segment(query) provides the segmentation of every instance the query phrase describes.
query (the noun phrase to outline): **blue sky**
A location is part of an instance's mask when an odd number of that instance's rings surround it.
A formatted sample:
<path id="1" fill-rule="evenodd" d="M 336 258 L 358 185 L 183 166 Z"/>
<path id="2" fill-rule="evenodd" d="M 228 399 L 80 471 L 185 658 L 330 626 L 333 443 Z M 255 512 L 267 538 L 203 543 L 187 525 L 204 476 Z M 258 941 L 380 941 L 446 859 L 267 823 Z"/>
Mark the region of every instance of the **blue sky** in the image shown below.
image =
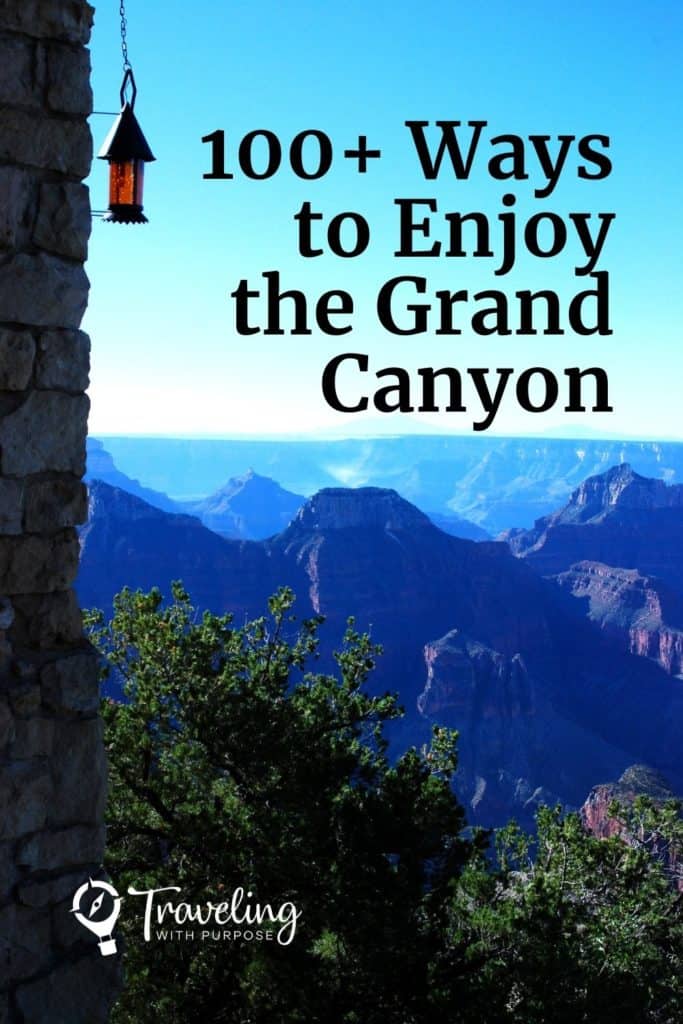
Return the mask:
<path id="1" fill-rule="evenodd" d="M 92 296 L 84 325 L 93 339 L 91 432 L 205 435 L 443 431 L 470 432 L 473 413 L 436 416 L 344 416 L 329 412 L 320 391 L 320 374 L 329 357 L 346 350 L 369 352 L 373 371 L 387 365 L 528 368 L 602 365 L 609 371 L 614 414 L 594 417 L 523 413 L 512 397 L 505 398 L 494 429 L 502 433 L 592 429 L 605 434 L 683 439 L 680 255 L 681 213 L 680 52 L 683 12 L 678 3 L 577 2 L 570 5 L 494 0 L 483 6 L 440 1 L 308 3 L 128 0 L 128 42 L 139 90 L 136 112 L 158 161 L 147 171 L 145 206 L 151 224 L 135 228 L 94 223 L 88 268 Z M 495 220 L 504 191 L 514 191 L 521 220 L 540 210 L 616 212 L 600 266 L 611 272 L 612 337 L 563 338 L 391 337 L 378 326 L 374 312 L 375 295 L 383 282 L 396 274 L 423 274 L 432 288 L 496 288 L 492 260 L 394 260 L 397 232 L 396 196 L 435 197 L 441 211 L 485 210 Z M 487 119 L 491 134 L 609 134 L 614 171 L 604 182 L 580 181 L 570 160 L 556 191 L 544 201 L 531 198 L 535 181 L 491 183 L 482 164 L 468 182 L 424 182 L 404 120 Z M 302 288 L 312 299 L 329 288 L 345 288 L 355 296 L 354 332 L 342 338 L 237 336 L 229 293 L 243 277 L 256 285 L 263 270 L 280 269 L 283 286 Z M 285 167 L 270 181 L 203 181 L 210 157 L 201 137 L 221 127 L 235 142 L 252 129 L 270 128 L 284 141 L 307 127 L 325 130 L 336 148 L 333 169 L 321 182 L 300 181 Z M 328 216 L 355 209 L 369 220 L 373 238 L 366 254 L 352 261 L 329 255 L 310 261 L 298 256 L 293 215 L 306 199 Z M 96 110 L 116 111 L 121 78 L 118 3 L 98 4 L 91 48 Z M 571 274 L 574 249 L 552 261 L 523 261 L 500 287 L 556 287 L 561 292 L 586 287 Z M 361 133 L 384 154 L 362 177 L 340 155 Z M 106 207 L 106 165 L 96 164 L 91 181 L 93 208 Z M 113 119 L 95 115 L 91 122 L 97 149 Z M 443 222 L 435 218 L 435 237 L 444 238 Z"/>

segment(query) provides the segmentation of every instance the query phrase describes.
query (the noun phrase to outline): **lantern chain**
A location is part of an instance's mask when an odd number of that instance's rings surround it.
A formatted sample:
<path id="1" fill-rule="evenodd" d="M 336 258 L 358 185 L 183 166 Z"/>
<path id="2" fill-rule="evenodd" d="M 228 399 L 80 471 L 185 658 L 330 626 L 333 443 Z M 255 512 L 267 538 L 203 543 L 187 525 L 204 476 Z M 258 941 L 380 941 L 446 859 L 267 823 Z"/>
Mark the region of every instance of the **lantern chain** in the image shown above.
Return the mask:
<path id="1" fill-rule="evenodd" d="M 121 24 L 121 38 L 123 62 L 123 68 L 124 72 L 132 69 L 128 56 L 127 33 L 127 21 L 125 7 L 125 0 L 121 0 L 119 14 L 120 12 Z"/>

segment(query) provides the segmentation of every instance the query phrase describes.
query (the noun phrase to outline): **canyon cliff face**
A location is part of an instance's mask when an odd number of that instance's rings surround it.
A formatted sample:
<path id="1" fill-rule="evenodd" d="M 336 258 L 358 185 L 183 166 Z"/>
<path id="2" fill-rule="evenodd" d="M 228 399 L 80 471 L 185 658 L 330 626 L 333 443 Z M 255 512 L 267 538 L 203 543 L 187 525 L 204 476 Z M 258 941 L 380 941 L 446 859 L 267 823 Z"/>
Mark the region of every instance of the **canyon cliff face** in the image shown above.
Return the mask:
<path id="1" fill-rule="evenodd" d="M 645 575 L 657 577 L 677 589 L 683 584 L 683 485 L 668 486 L 660 480 L 641 477 L 624 463 L 599 476 L 589 478 L 575 490 L 564 507 L 551 515 L 538 520 L 531 530 L 511 530 L 505 536 L 514 554 L 528 561 L 542 576 L 563 573 L 578 561 L 591 561 L 628 569 L 637 569 Z"/>
<path id="2" fill-rule="evenodd" d="M 552 578 L 556 583 L 586 605 L 586 612 L 589 618 L 620 641 L 623 646 L 633 654 L 655 660 L 668 674 L 683 675 L 683 596 L 663 582 L 653 577 L 643 575 L 636 570 L 616 568 L 600 563 L 583 561 L 574 565 L 567 571 Z"/>
<path id="3" fill-rule="evenodd" d="M 238 620 L 263 614 L 268 596 L 284 584 L 296 592 L 298 615 L 322 614 L 326 620 L 321 636 L 319 669 L 331 669 L 349 614 L 386 649 L 369 684 L 373 692 L 397 691 L 408 714 L 392 733 L 393 750 L 426 741 L 432 722 L 448 724 L 461 730 L 460 792 L 472 819 L 488 825 L 501 823 L 513 812 L 524 820 L 541 798 L 578 807 L 596 779 L 615 777 L 636 760 L 648 761 L 676 780 L 681 776 L 679 732 L 683 723 L 682 685 L 648 661 L 631 657 L 584 617 L 580 603 L 511 554 L 504 543 L 465 541 L 440 532 L 425 515 L 389 489 L 324 489 L 305 504 L 284 532 L 264 542 L 231 541 L 210 532 L 193 516 L 166 514 L 104 484 L 91 485 L 91 518 L 81 534 L 83 552 L 78 591 L 85 606 L 107 606 L 113 593 L 125 585 L 147 589 L 157 585 L 168 595 L 172 579 L 182 579 L 198 607 L 233 612 Z"/>
<path id="4" fill-rule="evenodd" d="M 259 581 L 267 576 L 265 569 L 266 553 L 257 545 L 229 545 L 222 538 L 203 527 L 198 519 L 189 515 L 167 514 L 125 491 L 94 480 L 89 486 L 89 514 L 87 524 L 80 530 L 81 562 L 76 588 L 84 606 L 110 610 L 112 597 L 124 587 L 147 590 L 157 585 L 168 596 L 172 580 L 182 580 L 198 607 L 216 610 L 238 610 L 230 604 L 231 581 L 239 579 L 242 598 L 255 607 L 268 596 L 268 585 L 260 586 Z"/>
<path id="5" fill-rule="evenodd" d="M 285 490 L 274 480 L 259 475 L 250 470 L 245 475 L 232 478 L 212 495 L 202 501 L 183 503 L 183 509 L 189 513 L 198 516 L 206 527 L 227 537 L 257 540 L 268 538 L 280 532 L 287 526 L 306 499 L 302 496 Z"/>
<path id="6" fill-rule="evenodd" d="M 580 815 L 585 828 L 599 838 L 621 837 L 627 843 L 634 843 L 634 838 L 610 811 L 611 806 L 615 801 L 628 810 L 638 797 L 644 796 L 659 805 L 676 798 L 666 778 L 644 765 L 634 765 L 627 769 L 615 783 L 601 784 L 593 788 L 581 809 Z M 683 863 L 678 853 L 657 844 L 656 839 L 649 849 L 654 849 L 663 860 L 672 883 L 683 893 Z"/>
<path id="7" fill-rule="evenodd" d="M 549 769 L 547 753 L 541 750 L 554 721 L 559 721 L 545 695 L 529 673 L 520 653 L 507 657 L 455 629 L 439 640 L 424 646 L 424 656 L 427 672 L 425 687 L 418 699 L 419 711 L 431 720 L 459 731 L 457 789 L 467 808 L 469 820 L 501 823 L 512 808 L 519 819 L 528 824 L 539 802 L 553 804 L 561 798 L 548 787 L 556 780 L 561 790 L 565 788 L 555 769 Z M 608 756 L 605 763 L 613 763 L 613 756 Z M 563 722 L 559 732 L 568 732 Z"/>
<path id="8" fill-rule="evenodd" d="M 305 591 L 313 611 L 326 615 L 330 630 L 339 637 L 349 614 L 354 614 L 361 628 L 370 628 L 374 637 L 385 646 L 379 676 L 390 680 L 398 672 L 401 679 L 410 681 L 401 694 L 410 708 L 415 709 L 422 672 L 422 647 L 431 637 L 447 632 L 456 624 L 509 656 L 525 646 L 549 644 L 553 610 L 548 611 L 546 598 L 553 588 L 511 557 L 503 544 L 470 542 L 444 534 L 431 523 L 428 517 L 391 490 L 365 488 L 357 489 L 324 489 L 307 502 L 287 529 L 267 544 L 272 557 L 288 567 L 286 578 L 291 580 L 294 567 L 306 577 Z M 524 611 L 519 606 L 519 592 L 524 592 Z"/>
<path id="9" fill-rule="evenodd" d="M 669 674 L 679 676 L 683 673 L 683 486 L 668 486 L 660 480 L 642 478 L 626 464 L 587 480 L 575 490 L 565 507 L 537 522 L 532 530 L 512 530 L 505 535 L 513 553 L 550 578 L 566 593 L 575 597 L 587 616 L 630 653 L 653 660 Z"/>
<path id="10" fill-rule="evenodd" d="M 609 807 L 615 801 L 626 807 L 632 804 L 638 796 L 645 796 L 658 803 L 674 799 L 674 794 L 666 780 L 661 775 L 645 765 L 635 765 L 629 767 L 616 782 L 597 785 L 593 788 L 581 809 L 580 814 L 585 827 L 597 837 L 606 838 L 623 833 L 623 829 L 619 822 L 609 813 Z"/>
<path id="11" fill-rule="evenodd" d="M 431 721 L 459 730 L 457 788 L 472 821 L 501 825 L 513 814 L 524 826 L 530 826 L 537 805 L 561 803 L 568 808 L 577 807 L 596 778 L 619 774 L 631 759 L 630 751 L 639 739 L 623 715 L 616 715 L 612 700 L 635 711 L 640 701 L 640 719 L 649 717 L 647 691 L 625 687 L 620 693 L 614 685 L 615 674 L 627 670 L 626 659 L 616 659 L 610 667 L 588 634 L 573 630 L 566 620 L 565 645 L 555 636 L 552 650 L 542 658 L 533 646 L 509 657 L 456 630 L 425 646 L 426 683 L 418 702 L 419 711 Z M 654 754 L 656 740 L 652 734 L 646 747 Z M 580 644 L 577 657 L 568 649 L 570 644 Z M 599 691 L 604 683 L 610 696 Z"/>

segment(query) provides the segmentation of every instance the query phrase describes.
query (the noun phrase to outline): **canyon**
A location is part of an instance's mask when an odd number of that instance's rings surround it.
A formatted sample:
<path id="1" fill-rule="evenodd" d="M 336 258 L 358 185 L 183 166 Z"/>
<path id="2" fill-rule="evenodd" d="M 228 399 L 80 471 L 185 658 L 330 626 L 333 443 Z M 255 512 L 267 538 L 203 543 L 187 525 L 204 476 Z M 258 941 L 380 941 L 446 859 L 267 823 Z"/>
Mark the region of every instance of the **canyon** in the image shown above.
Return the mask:
<path id="1" fill-rule="evenodd" d="M 433 723 L 458 729 L 460 758 L 457 786 L 472 822 L 499 825 L 513 814 L 528 825 L 538 803 L 557 801 L 577 809 L 600 779 L 615 779 L 637 761 L 665 774 L 676 791 L 683 791 L 679 736 L 683 722 L 683 685 L 662 658 L 637 657 L 624 632 L 637 613 L 613 615 L 615 628 L 586 612 L 587 596 L 575 597 L 576 582 L 542 577 L 532 559 L 511 551 L 506 541 L 469 541 L 444 534 L 423 513 L 390 488 L 324 488 L 308 499 L 281 533 L 261 541 L 227 539 L 208 530 L 195 516 L 169 514 L 105 483 L 90 482 L 90 522 L 81 530 L 82 564 L 77 586 L 82 605 L 110 608 L 113 593 L 125 585 L 169 593 L 171 580 L 182 578 L 197 607 L 232 613 L 238 622 L 263 613 L 268 596 L 283 584 L 296 592 L 299 616 L 324 615 L 319 667 L 330 670 L 349 616 L 385 648 L 369 683 L 373 692 L 397 691 L 407 714 L 389 733 L 393 751 L 426 741 Z M 593 506 L 629 489 L 610 473 L 581 492 L 592 500 L 573 503 L 584 511 L 572 513 L 576 529 L 589 529 Z M 661 581 L 623 575 L 618 565 L 608 579 L 618 594 L 641 595 L 644 605 L 655 592 L 668 610 Z M 655 488 L 675 511 L 669 489 Z M 637 511 L 657 513 L 661 500 Z"/>

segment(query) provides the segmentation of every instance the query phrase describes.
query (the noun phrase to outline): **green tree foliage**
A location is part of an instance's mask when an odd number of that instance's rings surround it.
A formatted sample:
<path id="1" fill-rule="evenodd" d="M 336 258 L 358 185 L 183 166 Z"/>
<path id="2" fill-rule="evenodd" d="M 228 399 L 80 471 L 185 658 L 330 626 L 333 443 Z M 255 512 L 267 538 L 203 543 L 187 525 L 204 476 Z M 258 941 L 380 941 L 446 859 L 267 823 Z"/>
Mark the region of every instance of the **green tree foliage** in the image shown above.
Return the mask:
<path id="1" fill-rule="evenodd" d="M 624 834 L 601 840 L 586 833 L 577 814 L 562 815 L 560 808 L 540 808 L 535 836 L 530 837 L 511 824 L 496 835 L 498 869 L 486 873 L 474 867 L 461 877 L 454 903 L 453 927 L 478 969 L 473 979 L 472 998 L 481 1008 L 481 1019 L 526 1024 L 639 1024 L 650 1021 L 671 1024 L 683 1020 L 683 927 L 681 901 L 670 864 L 660 853 L 670 842 L 682 852 L 680 806 L 656 807 L 652 802 L 640 797 L 632 809 L 611 808 L 623 823 Z"/>
<path id="2" fill-rule="evenodd" d="M 179 885 L 186 902 L 203 903 L 242 887 L 273 907 L 290 900 L 302 914 L 292 943 L 230 941 L 142 941 L 141 909 L 127 901 L 120 925 L 126 941 L 126 983 L 113 1024 L 224 1022 L 239 1024 L 594 1024 L 678 1024 L 682 1018 L 683 930 L 676 879 L 682 843 L 680 808 L 641 801 L 621 814 L 623 836 L 604 841 L 586 835 L 577 816 L 543 808 L 533 839 L 511 825 L 497 836 L 497 859 L 487 854 L 485 836 L 469 830 L 451 784 L 456 766 L 454 733 L 436 728 L 430 747 L 389 760 L 383 726 L 402 714 L 393 695 L 371 697 L 362 688 L 380 651 L 350 623 L 332 674 L 314 672 L 320 619 L 296 623 L 287 589 L 271 598 L 268 616 L 237 627 L 228 616 L 197 615 L 179 584 L 167 605 L 158 592 L 119 594 L 111 624 L 91 615 L 91 636 L 104 655 L 109 670 L 125 688 L 126 702 L 103 702 L 110 766 L 108 869 L 120 891 Z"/>
<path id="3" fill-rule="evenodd" d="M 363 1022 L 429 1020 L 431 956 L 440 948 L 452 883 L 469 857 L 474 843 L 463 838 L 464 816 L 448 782 L 454 766 L 453 737 L 439 730 L 430 751 L 410 751 L 391 765 L 381 727 L 399 714 L 394 696 L 368 697 L 362 689 L 378 649 L 350 625 L 337 657 L 337 676 L 306 671 L 316 654 L 318 620 L 304 621 L 297 629 L 291 616 L 292 594 L 284 590 L 270 601 L 270 616 L 234 629 L 229 618 L 205 614 L 198 621 L 185 593 L 177 586 L 172 604 L 164 608 L 160 593 L 119 595 L 111 625 L 94 636 L 124 684 L 128 703 L 104 702 L 110 765 L 108 869 L 120 889 L 181 885 L 185 901 L 201 902 L 241 886 L 273 905 L 292 900 L 302 915 L 295 941 L 284 948 L 275 943 L 141 943 L 140 922 L 127 913 L 127 987 L 116 1014 L 119 1021 L 166 1021 Z"/>

